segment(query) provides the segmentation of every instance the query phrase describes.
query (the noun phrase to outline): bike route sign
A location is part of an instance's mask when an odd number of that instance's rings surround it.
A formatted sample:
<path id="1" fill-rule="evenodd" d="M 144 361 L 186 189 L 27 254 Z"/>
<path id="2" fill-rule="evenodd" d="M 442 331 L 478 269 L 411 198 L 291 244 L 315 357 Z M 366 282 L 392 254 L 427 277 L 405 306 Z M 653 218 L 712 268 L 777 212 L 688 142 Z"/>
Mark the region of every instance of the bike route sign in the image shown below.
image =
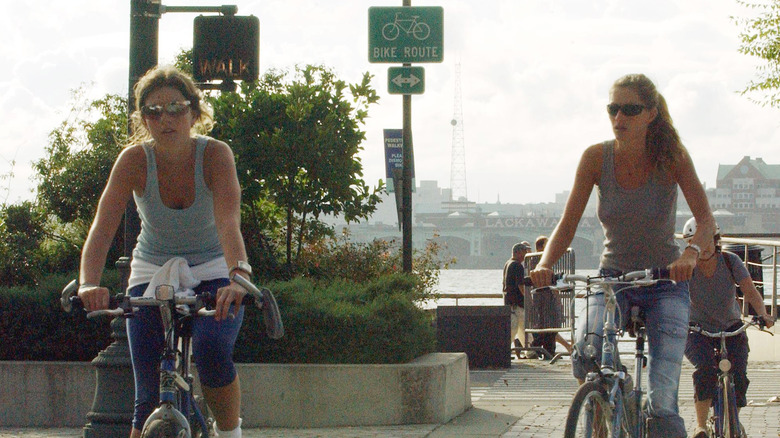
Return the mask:
<path id="1" fill-rule="evenodd" d="M 423 94 L 425 89 L 424 84 L 424 67 L 388 67 L 388 94 Z"/>
<path id="2" fill-rule="evenodd" d="M 443 7 L 369 7 L 369 63 L 430 63 L 443 61 Z"/>

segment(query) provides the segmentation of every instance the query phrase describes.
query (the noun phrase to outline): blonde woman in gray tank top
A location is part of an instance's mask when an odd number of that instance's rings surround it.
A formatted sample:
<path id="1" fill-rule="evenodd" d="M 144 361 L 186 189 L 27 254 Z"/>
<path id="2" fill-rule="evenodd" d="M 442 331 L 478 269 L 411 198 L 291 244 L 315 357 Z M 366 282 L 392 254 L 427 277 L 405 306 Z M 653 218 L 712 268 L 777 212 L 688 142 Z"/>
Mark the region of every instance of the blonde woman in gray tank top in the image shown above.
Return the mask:
<path id="1" fill-rule="evenodd" d="M 134 87 L 136 106 L 131 116 L 134 136 L 115 162 L 82 251 L 79 296 L 88 310 L 106 309 L 108 305 L 108 291 L 100 282 L 109 247 L 129 201 L 135 197 L 141 220 L 141 233 L 133 253 L 131 280 L 147 267 L 158 268 L 169 260 L 183 258 L 194 271 L 201 272 L 195 293 L 209 292 L 217 294 L 216 317 L 199 319 L 193 328 L 193 354 L 204 395 L 213 414 L 220 437 L 240 437 L 240 383 L 232 359 L 233 347 L 244 315 L 240 303 L 247 290 L 228 277 L 234 271 L 248 279 L 247 256 L 240 228 L 240 190 L 232 149 L 222 141 L 198 135 L 207 133 L 213 123 L 210 112 L 192 78 L 171 66 L 158 66 L 147 72 Z M 135 380 L 136 398 L 130 438 L 140 437 L 142 426 L 159 399 L 157 393 L 158 365 L 163 333 L 153 325 L 154 316 L 144 313 L 151 308 L 142 308 L 126 323 Z M 141 296 L 149 281 L 128 288 L 128 295 Z"/>
<path id="2" fill-rule="evenodd" d="M 689 301 L 687 281 L 691 276 L 701 248 L 713 238 L 714 221 L 706 196 L 691 159 L 674 127 L 665 101 L 652 82 L 643 74 L 630 74 L 618 79 L 610 89 L 607 111 L 615 139 L 588 147 L 583 154 L 576 171 L 574 184 L 562 217 L 552 234 L 540 261 L 530 274 L 536 287 L 548 285 L 552 282 L 552 266 L 570 245 L 592 190 L 596 187 L 599 195 L 598 215 L 606 236 L 600 267 L 603 272 L 628 271 L 667 266 L 676 285 L 660 285 L 648 292 L 618 295 L 619 306 L 625 311 L 629 304 L 638 305 L 645 310 L 649 349 L 648 436 L 683 437 L 687 435 L 677 404 L 680 371 L 687 333 Z M 587 312 L 595 317 L 580 318 L 572 363 L 574 375 L 582 382 L 588 370 L 579 352 L 586 338 L 599 349 L 602 319 L 594 316 L 604 307 L 602 298 L 588 301 Z M 700 227 L 690 243 L 681 254 L 674 242 L 677 189 L 678 185 Z"/>

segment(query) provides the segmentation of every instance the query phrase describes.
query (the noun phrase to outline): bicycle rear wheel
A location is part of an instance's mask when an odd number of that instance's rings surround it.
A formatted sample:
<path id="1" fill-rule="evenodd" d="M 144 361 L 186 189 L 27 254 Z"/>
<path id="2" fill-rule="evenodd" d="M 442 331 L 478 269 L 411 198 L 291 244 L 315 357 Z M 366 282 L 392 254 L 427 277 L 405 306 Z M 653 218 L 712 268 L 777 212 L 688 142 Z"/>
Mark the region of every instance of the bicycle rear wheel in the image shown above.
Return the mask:
<path id="1" fill-rule="evenodd" d="M 564 438 L 606 438 L 611 436 L 613 412 L 609 404 L 607 391 L 601 381 L 587 382 L 580 386 L 573 399 L 566 421 Z"/>

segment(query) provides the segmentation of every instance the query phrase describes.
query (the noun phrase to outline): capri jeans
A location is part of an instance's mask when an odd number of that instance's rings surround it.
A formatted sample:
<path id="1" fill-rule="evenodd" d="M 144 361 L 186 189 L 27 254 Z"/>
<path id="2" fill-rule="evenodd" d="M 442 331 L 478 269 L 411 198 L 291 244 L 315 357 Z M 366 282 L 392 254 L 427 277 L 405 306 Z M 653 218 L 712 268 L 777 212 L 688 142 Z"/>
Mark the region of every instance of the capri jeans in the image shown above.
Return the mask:
<path id="1" fill-rule="evenodd" d="M 689 333 L 685 352 L 686 356 L 696 369 L 693 374 L 694 396 L 696 401 L 713 400 L 717 394 L 718 359 L 714 352 L 714 348 L 720 345 L 720 339 L 712 339 L 698 333 Z M 743 332 L 739 335 L 726 338 L 726 345 L 728 353 L 728 357 L 732 364 L 731 371 L 735 387 L 736 401 L 738 407 L 744 407 L 747 403 L 746 394 L 749 384 L 747 373 L 748 356 L 749 348 L 747 335 Z M 728 329 L 729 332 L 738 329 L 742 325 L 738 323 Z"/>
<path id="2" fill-rule="evenodd" d="M 135 397 L 133 427 L 140 430 L 148 417 L 159 403 L 159 387 L 160 359 L 164 346 L 164 332 L 158 308 L 142 306 L 126 323 L 135 383 Z M 209 388 L 218 388 L 226 386 L 234 381 L 237 374 L 232 359 L 234 345 L 242 323 L 244 311 L 242 306 L 236 318 L 217 321 L 212 317 L 195 318 L 193 322 L 192 357 L 195 363 L 201 383 Z M 229 279 L 218 279 L 203 282 L 194 289 L 196 294 L 207 292 L 215 293 L 219 288 L 229 284 Z M 142 296 L 147 286 L 143 284 L 130 289 L 129 294 L 134 297 Z"/>
<path id="3" fill-rule="evenodd" d="M 652 287 L 632 288 L 617 294 L 617 300 L 620 312 L 616 319 L 616 323 L 627 324 L 627 318 L 618 319 L 622 315 L 627 315 L 633 305 L 639 306 L 644 312 L 648 346 L 649 365 L 648 370 L 648 400 L 647 409 L 649 417 L 647 424 L 648 437 L 674 438 L 687 436 L 683 419 L 679 416 L 678 399 L 678 392 L 682 361 L 685 350 L 688 327 L 690 301 L 687 282 L 662 282 Z M 574 350 L 572 356 L 573 375 L 583 381 L 589 371 L 595 371 L 598 365 L 592 360 L 583 357 L 582 351 L 586 343 L 593 345 L 600 356 L 601 351 L 605 305 L 603 293 L 597 293 L 588 298 L 584 309 L 579 312 Z M 609 274 L 609 271 L 602 270 L 602 274 Z"/>

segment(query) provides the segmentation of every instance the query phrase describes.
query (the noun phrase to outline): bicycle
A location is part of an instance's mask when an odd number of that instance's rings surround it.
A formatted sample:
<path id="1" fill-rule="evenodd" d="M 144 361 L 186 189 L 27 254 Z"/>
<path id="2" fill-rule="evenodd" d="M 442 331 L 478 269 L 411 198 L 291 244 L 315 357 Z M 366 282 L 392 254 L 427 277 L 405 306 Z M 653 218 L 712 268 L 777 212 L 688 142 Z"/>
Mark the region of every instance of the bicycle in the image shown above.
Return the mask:
<path id="1" fill-rule="evenodd" d="M 169 285 L 161 285 L 156 288 L 154 297 L 135 297 L 119 294 L 111 298 L 109 309 L 87 312 L 87 318 L 95 318 L 103 316 L 131 317 L 139 306 L 159 306 L 166 341 L 160 363 L 160 392 L 159 405 L 143 424 L 141 437 L 207 438 L 214 433 L 214 424 L 202 397 L 196 397 L 193 391 L 193 377 L 190 371 L 192 324 L 195 317 L 213 317 L 216 297 L 208 292 L 193 296 L 176 296 L 174 288 Z M 262 311 L 267 335 L 273 339 L 280 339 L 285 332 L 275 297 L 267 288 L 259 289 L 240 275 L 235 275 L 231 278 L 245 288 L 248 292 L 242 304 L 254 303 Z M 78 288 L 77 280 L 73 280 L 62 291 L 60 303 L 66 312 L 70 312 L 76 307 L 83 307 L 77 294 Z M 174 311 L 179 316 L 174 318 Z"/>
<path id="2" fill-rule="evenodd" d="M 709 332 L 698 326 L 693 325 L 689 328 L 691 332 L 697 333 L 709 338 L 720 340 L 720 345 L 715 347 L 716 356 L 718 360 L 717 395 L 712 401 L 713 416 L 709 418 L 706 425 L 707 433 L 710 438 L 739 438 L 744 436 L 739 420 L 734 383 L 731 370 L 732 364 L 728 357 L 728 353 L 726 345 L 726 339 L 744 333 L 749 326 L 757 326 L 759 330 L 775 335 L 772 332 L 764 329 L 764 321 L 755 315 L 750 321 L 745 321 L 741 327 L 733 331 Z"/>
<path id="3" fill-rule="evenodd" d="M 419 16 L 413 16 L 409 19 L 404 19 L 400 18 L 401 12 L 396 13 L 394 21 L 384 25 L 382 29 L 382 36 L 388 41 L 392 41 L 396 39 L 400 36 L 400 32 L 403 31 L 408 35 L 412 35 L 416 39 L 422 41 L 426 40 L 430 35 L 431 30 L 429 25 L 424 22 L 418 20 Z"/>
<path id="4" fill-rule="evenodd" d="M 668 279 L 668 271 L 659 269 L 648 269 L 615 276 L 591 276 L 567 274 L 562 277 L 562 281 L 576 287 L 576 283 L 584 283 L 588 291 L 593 286 L 599 286 L 604 293 L 605 303 L 603 337 L 600 365 L 598 371 L 588 373 L 585 381 L 576 392 L 567 415 L 564 437 L 568 438 L 583 437 L 591 438 L 612 437 L 643 437 L 645 433 L 645 423 L 642 407 L 644 392 L 642 385 L 642 370 L 647 364 L 647 358 L 644 353 L 644 346 L 646 337 L 643 317 L 638 306 L 632 306 L 630 310 L 628 329 L 629 334 L 636 337 L 635 346 L 635 367 L 633 383 L 631 376 L 620 362 L 618 348 L 618 339 L 624 331 L 616 323 L 617 293 L 633 288 L 651 286 L 661 281 L 673 281 Z M 592 345 L 585 345 L 584 356 L 595 358 L 597 353 Z M 625 286 L 618 291 L 613 290 L 617 286 Z"/>

